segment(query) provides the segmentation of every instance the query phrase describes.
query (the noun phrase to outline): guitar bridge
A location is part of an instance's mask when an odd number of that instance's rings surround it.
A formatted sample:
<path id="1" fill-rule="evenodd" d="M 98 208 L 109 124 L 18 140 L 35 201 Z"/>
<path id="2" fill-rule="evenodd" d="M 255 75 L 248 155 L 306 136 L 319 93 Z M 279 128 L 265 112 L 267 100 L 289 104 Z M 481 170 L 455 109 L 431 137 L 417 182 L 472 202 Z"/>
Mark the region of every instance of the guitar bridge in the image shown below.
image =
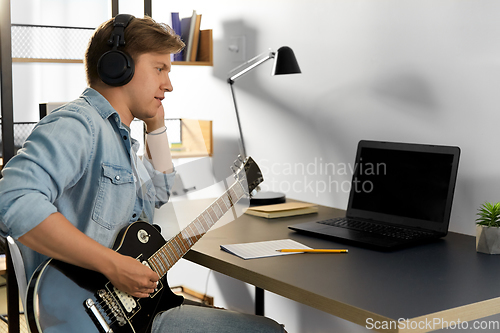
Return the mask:
<path id="1" fill-rule="evenodd" d="M 99 332 L 108 333 L 113 333 L 113 331 L 109 326 L 106 320 L 101 313 L 97 307 L 95 302 L 91 299 L 89 298 L 84 303 L 87 311 L 93 320 L 93 321 L 96 325 L 99 331 Z"/>
<path id="2" fill-rule="evenodd" d="M 96 303 L 91 298 L 87 299 L 84 304 L 89 315 L 97 327 L 100 333 L 113 333 L 113 330 L 107 322 L 116 323 L 121 327 L 127 324 L 127 320 L 116 300 L 110 292 L 103 289 L 99 289 L 96 294 Z"/>

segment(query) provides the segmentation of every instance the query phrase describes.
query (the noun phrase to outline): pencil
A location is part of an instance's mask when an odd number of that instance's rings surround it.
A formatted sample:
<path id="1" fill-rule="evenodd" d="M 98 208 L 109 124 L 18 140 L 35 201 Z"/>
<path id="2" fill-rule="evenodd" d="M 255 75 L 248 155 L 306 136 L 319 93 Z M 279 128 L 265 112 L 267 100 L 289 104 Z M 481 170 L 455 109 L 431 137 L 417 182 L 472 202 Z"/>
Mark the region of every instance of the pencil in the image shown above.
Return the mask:
<path id="1" fill-rule="evenodd" d="M 296 252 L 315 253 L 348 253 L 348 250 L 346 249 L 281 249 L 275 251 L 282 252 Z"/>

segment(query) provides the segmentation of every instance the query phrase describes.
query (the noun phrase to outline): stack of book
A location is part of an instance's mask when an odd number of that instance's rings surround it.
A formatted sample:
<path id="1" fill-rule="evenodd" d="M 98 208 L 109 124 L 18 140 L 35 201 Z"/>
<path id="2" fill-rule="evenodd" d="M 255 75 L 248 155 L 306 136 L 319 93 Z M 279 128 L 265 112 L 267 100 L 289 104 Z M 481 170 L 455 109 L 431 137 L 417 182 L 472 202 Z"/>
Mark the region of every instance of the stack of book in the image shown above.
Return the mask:
<path id="1" fill-rule="evenodd" d="M 181 38 L 186 45 L 182 52 L 174 55 L 174 61 L 202 61 L 205 59 L 200 59 L 199 48 L 206 44 L 204 40 L 208 38 L 208 30 L 200 31 L 201 19 L 202 15 L 197 13 L 194 9 L 191 17 L 180 18 L 178 12 L 171 13 L 172 24 L 172 28 Z"/>
<path id="2" fill-rule="evenodd" d="M 318 213 L 318 209 L 317 205 L 308 203 L 300 202 L 289 202 L 285 203 L 271 205 L 257 206 L 248 208 L 245 213 L 251 215 L 267 218 L 274 218 L 294 216 L 314 213 Z"/>

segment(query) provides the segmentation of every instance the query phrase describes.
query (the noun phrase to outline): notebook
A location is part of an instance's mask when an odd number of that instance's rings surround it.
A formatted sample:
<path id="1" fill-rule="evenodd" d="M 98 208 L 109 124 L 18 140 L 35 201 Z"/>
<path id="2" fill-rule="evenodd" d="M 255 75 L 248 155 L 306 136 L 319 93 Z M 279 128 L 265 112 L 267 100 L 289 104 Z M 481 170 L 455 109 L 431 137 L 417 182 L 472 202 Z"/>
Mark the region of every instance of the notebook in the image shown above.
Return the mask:
<path id="1" fill-rule="evenodd" d="M 348 204 L 345 217 L 303 223 L 289 226 L 291 230 L 312 235 L 331 238 L 336 240 L 364 246 L 380 250 L 390 250 L 424 243 L 447 236 L 459 163 L 460 147 L 388 142 L 362 140 L 358 144 Z"/>

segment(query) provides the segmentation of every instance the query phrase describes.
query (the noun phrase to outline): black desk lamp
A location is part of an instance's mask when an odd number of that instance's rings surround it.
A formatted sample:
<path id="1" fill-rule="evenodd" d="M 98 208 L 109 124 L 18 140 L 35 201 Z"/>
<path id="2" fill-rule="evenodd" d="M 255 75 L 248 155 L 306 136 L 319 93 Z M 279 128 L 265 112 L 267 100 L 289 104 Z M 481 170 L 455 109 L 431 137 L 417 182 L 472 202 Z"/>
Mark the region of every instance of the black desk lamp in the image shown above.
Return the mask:
<path id="1" fill-rule="evenodd" d="M 234 82 L 244 75 L 268 60 L 274 59 L 274 64 L 272 70 L 271 75 L 275 75 L 296 74 L 301 72 L 293 51 L 290 47 L 284 46 L 279 48 L 276 52 L 271 51 L 264 53 L 233 69 L 229 74 L 230 76 L 227 80 L 230 86 L 234 104 L 241 143 L 240 150 L 240 155 L 243 160 L 247 157 L 238 110 L 233 87 Z M 262 192 L 262 191 L 252 196 L 250 203 L 252 205 L 258 205 L 275 204 L 285 202 L 286 200 L 285 194 L 276 192 Z"/>

